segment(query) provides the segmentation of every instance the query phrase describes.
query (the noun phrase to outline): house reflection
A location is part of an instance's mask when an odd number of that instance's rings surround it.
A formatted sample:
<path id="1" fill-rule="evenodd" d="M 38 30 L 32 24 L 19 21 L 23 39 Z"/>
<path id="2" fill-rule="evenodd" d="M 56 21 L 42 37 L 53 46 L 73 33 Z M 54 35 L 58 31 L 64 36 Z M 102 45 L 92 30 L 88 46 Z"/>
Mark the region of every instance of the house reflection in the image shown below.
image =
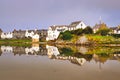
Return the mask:
<path id="1" fill-rule="evenodd" d="M 86 59 L 82 57 L 83 58 L 79 58 L 75 56 L 64 56 L 60 55 L 61 53 L 59 51 L 57 47 L 53 46 L 51 46 L 47 45 L 46 47 L 48 51 L 47 54 L 50 59 L 54 59 L 63 60 L 68 60 L 72 63 L 79 65 L 83 65 L 87 60 Z"/>
<path id="2" fill-rule="evenodd" d="M 36 55 L 37 52 L 39 52 L 40 47 L 39 49 L 39 44 L 32 44 L 32 47 L 28 48 L 29 47 L 25 48 L 25 53 L 28 55 Z"/>
<path id="3" fill-rule="evenodd" d="M 11 54 L 15 56 L 17 55 L 21 56 L 22 55 L 27 55 L 25 56 L 32 55 L 37 55 L 44 56 L 44 55 L 51 59 L 62 60 L 67 60 L 74 64 L 80 65 L 81 66 L 83 65 L 87 62 L 94 61 L 97 63 L 101 63 L 103 64 L 109 60 L 115 60 L 120 61 L 120 49 L 112 49 L 113 52 L 112 53 L 111 50 L 109 54 L 108 52 L 104 53 L 100 51 L 102 50 L 103 51 L 104 49 L 104 52 L 110 50 L 110 49 L 105 50 L 104 48 L 102 49 L 95 49 L 96 48 L 90 49 L 83 46 L 79 46 L 74 48 L 70 46 L 69 47 L 65 46 L 66 47 L 62 46 L 58 46 L 60 47 L 45 45 L 33 44 L 29 47 L 25 47 L 13 46 L 14 47 L 10 46 L 1 46 L 0 49 L 0 56 L 4 55 L 5 54 Z M 96 53 L 99 52 L 100 52 L 100 53 Z"/>
<path id="4" fill-rule="evenodd" d="M 55 56 L 56 57 L 60 54 L 57 47 L 53 46 L 46 45 L 47 53 L 48 57 L 51 58 L 53 57 L 51 56 Z"/>
<path id="5" fill-rule="evenodd" d="M 38 44 L 32 44 L 32 46 L 30 47 L 26 47 L 12 46 L 14 47 L 8 46 L 1 46 L 0 52 L 0 56 L 6 53 L 11 53 L 15 56 L 16 55 L 22 56 L 20 55 L 47 55 L 47 48 L 46 50 L 45 46 L 41 46 Z"/>
<path id="6" fill-rule="evenodd" d="M 115 55 L 116 51 L 115 53 L 108 53 L 110 54 L 102 53 L 98 54 L 92 53 L 94 54 L 88 54 L 88 51 L 91 52 L 90 50 L 87 50 L 89 49 L 83 46 L 81 46 L 77 47 L 77 50 L 73 51 L 69 49 L 72 47 L 68 46 L 68 49 L 65 45 L 65 47 L 62 46 L 61 48 L 61 46 L 57 48 L 58 47 L 52 46 L 47 45 L 46 47 L 48 51 L 47 52 L 48 57 L 51 59 L 65 60 L 69 60 L 70 62 L 74 64 L 81 65 L 81 66 L 85 64 L 87 62 L 89 62 L 93 60 L 97 63 L 97 62 L 102 63 L 104 64 L 106 61 L 111 60 L 116 60 L 120 61 L 120 52 L 116 52 L 118 53 L 116 54 Z M 72 55 L 71 53 L 72 51 Z"/>
<path id="7" fill-rule="evenodd" d="M 13 52 L 13 48 L 10 46 L 1 46 L 1 51 L 5 53 L 11 52 L 9 53 Z"/>
<path id="8" fill-rule="evenodd" d="M 25 47 L 15 47 L 17 46 L 13 47 L 12 46 L 14 55 L 19 55 L 19 56 L 23 55 L 27 55 L 25 54 L 26 52 L 25 51 Z"/>

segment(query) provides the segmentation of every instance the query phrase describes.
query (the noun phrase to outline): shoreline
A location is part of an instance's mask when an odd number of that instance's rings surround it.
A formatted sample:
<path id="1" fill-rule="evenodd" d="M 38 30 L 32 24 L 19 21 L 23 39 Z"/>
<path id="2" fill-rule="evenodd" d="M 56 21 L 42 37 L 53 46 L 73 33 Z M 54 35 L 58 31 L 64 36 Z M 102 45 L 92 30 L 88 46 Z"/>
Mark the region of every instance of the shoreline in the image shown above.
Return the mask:
<path id="1" fill-rule="evenodd" d="M 48 41 L 40 42 L 42 41 L 38 42 L 33 42 L 30 40 L 24 39 L 26 40 L 22 39 L 24 40 L 0 40 L 0 45 L 7 45 L 20 46 L 29 46 L 33 44 L 37 44 L 46 45 L 65 45 L 78 46 L 98 46 L 111 47 L 120 47 L 120 43 L 97 43 L 91 42 L 81 43 L 83 44 L 79 43 L 76 43 L 64 41 L 63 42 L 57 41 L 50 41 L 46 42 Z"/>

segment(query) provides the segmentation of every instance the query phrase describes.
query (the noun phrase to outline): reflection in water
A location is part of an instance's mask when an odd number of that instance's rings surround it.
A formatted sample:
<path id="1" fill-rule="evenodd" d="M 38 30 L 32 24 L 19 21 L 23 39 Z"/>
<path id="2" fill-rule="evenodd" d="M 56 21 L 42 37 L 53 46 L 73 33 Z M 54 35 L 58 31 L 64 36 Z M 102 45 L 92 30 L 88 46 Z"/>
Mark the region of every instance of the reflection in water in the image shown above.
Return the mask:
<path id="1" fill-rule="evenodd" d="M 118 47 L 114 48 L 106 47 L 94 47 L 74 46 L 60 46 L 62 45 L 52 46 L 46 45 L 32 44 L 32 45 L 28 47 L 8 46 L 1 46 L 0 49 L 0 80 L 119 80 L 120 78 L 119 73 L 120 75 L 120 63 L 119 65 L 120 57 L 120 48 Z M 86 76 L 87 74 L 87 78 Z"/>
<path id="2" fill-rule="evenodd" d="M 12 52 L 13 52 L 13 48 L 9 46 L 1 46 L 1 51 L 5 53 Z"/>
<path id="3" fill-rule="evenodd" d="M 33 54 L 39 52 L 39 44 L 32 44 L 32 47 L 30 48 L 25 48 L 25 50 L 26 54 L 30 54 L 28 53 Z"/>
<path id="4" fill-rule="evenodd" d="M 73 63 L 77 64 L 82 65 L 86 62 L 86 59 L 83 58 L 79 58 L 71 56 L 61 56 L 59 51 L 57 47 L 53 46 L 49 46 L 47 45 L 46 47 L 48 51 L 47 54 L 49 58 L 54 59 L 64 60 L 68 60 L 72 62 Z M 64 52 L 63 51 L 63 53 L 64 53 Z"/>
<path id="5" fill-rule="evenodd" d="M 7 53 L 15 55 L 46 55 L 47 53 L 47 48 L 46 50 L 45 46 L 39 46 L 39 44 L 32 44 L 32 46 L 30 47 L 22 47 L 12 46 L 14 47 L 10 46 L 1 46 L 0 52 L 0 56 L 6 54 Z"/>
<path id="6" fill-rule="evenodd" d="M 53 46 L 50 46 L 46 45 L 47 53 L 48 57 L 51 58 L 53 57 L 51 56 L 55 56 L 56 57 L 60 54 L 57 47 Z"/>
<path id="7" fill-rule="evenodd" d="M 17 47 L 13 46 L 15 47 L 9 46 L 1 46 L 0 53 L 1 56 L 9 53 L 10 54 L 17 55 L 21 56 L 19 55 L 44 55 L 48 56 L 48 58 L 52 59 L 65 60 L 69 60 L 71 63 L 79 65 L 83 65 L 87 62 L 91 62 L 89 61 L 94 60 L 95 62 L 104 63 L 108 60 L 116 60 L 120 61 L 120 49 L 118 48 L 113 49 L 111 48 L 98 48 L 100 47 L 96 48 L 90 48 L 82 46 L 72 47 L 74 46 L 70 47 L 72 46 L 68 46 L 62 47 L 64 46 L 60 46 L 54 47 L 56 46 L 42 45 L 41 46 L 38 44 L 32 44 L 32 46 L 30 47 Z"/>

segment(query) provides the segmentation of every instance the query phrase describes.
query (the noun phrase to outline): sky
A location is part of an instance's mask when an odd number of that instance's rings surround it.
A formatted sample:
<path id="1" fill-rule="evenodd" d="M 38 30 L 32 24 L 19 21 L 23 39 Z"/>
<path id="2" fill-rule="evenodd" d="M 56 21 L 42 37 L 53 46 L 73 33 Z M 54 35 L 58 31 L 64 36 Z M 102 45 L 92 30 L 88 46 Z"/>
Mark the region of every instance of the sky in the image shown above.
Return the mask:
<path id="1" fill-rule="evenodd" d="M 120 0 L 0 0 L 0 28 L 5 32 L 13 31 L 13 29 L 23 29 L 21 30 L 30 29 L 47 29 L 49 26 L 54 25 L 68 25 L 72 22 L 77 21 L 82 21 L 87 25 L 93 26 L 97 23 L 99 23 L 99 19 L 101 15 L 101 17 L 103 22 L 105 22 L 109 27 L 113 27 L 119 25 L 120 25 Z"/>

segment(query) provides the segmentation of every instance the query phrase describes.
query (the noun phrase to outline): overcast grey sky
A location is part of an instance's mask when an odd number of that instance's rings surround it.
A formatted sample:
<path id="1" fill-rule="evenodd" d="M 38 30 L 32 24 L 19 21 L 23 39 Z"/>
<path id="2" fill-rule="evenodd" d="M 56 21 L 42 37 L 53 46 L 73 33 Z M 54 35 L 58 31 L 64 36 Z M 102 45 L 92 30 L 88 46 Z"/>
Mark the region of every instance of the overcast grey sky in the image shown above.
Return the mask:
<path id="1" fill-rule="evenodd" d="M 99 22 L 99 17 L 101 16 L 103 21 L 109 26 L 116 26 L 120 24 L 120 0 L 0 0 L 0 28 L 4 31 L 6 32 L 11 31 L 15 28 L 16 29 L 36 29 L 34 28 L 40 29 L 45 28 L 47 29 L 50 25 L 54 25 L 69 24 L 73 21 L 77 21 L 81 20 L 85 22 L 87 26 L 88 25 L 92 26 Z"/>

